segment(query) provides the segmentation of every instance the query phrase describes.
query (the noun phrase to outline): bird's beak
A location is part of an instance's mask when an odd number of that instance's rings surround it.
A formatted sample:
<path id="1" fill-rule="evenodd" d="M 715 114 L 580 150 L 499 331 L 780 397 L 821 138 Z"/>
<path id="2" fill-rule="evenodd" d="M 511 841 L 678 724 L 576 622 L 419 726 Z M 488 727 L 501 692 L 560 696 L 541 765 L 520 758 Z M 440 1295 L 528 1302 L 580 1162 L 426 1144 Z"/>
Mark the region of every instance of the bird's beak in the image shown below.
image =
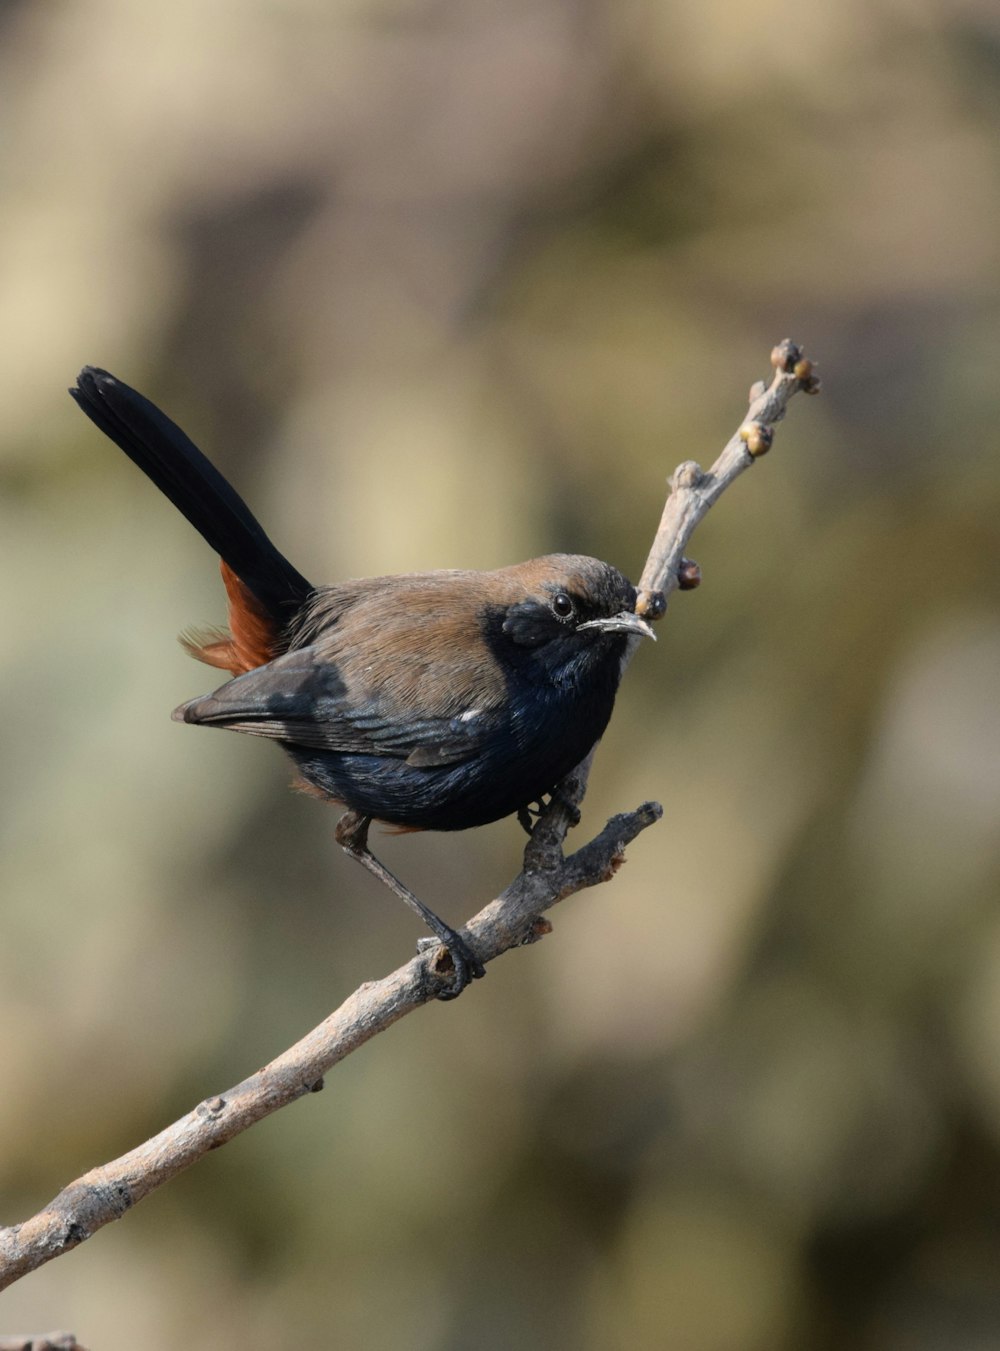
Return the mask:
<path id="1" fill-rule="evenodd" d="M 589 621 L 577 626 L 577 631 L 596 629 L 606 633 L 623 633 L 635 637 L 648 637 L 656 642 L 656 635 L 650 624 L 644 619 L 630 611 L 623 611 L 613 616 Z"/>

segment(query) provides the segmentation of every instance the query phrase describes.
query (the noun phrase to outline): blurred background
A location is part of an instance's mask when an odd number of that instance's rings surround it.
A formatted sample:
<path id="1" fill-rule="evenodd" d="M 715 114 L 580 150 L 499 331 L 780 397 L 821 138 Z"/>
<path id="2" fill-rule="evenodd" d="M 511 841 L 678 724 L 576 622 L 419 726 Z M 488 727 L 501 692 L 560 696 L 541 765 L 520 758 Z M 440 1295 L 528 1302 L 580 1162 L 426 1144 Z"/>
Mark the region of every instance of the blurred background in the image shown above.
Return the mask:
<path id="1" fill-rule="evenodd" d="M 174 641 L 183 626 L 225 619 L 215 559 L 178 514 L 76 410 L 64 391 L 84 361 L 105 365 L 166 407 L 234 480 L 303 573 L 320 581 L 398 570 L 503 564 L 557 549 L 594 553 L 638 576 L 676 462 L 710 462 L 739 422 L 774 341 L 792 335 L 822 364 L 823 396 L 795 399 L 772 453 L 726 495 L 694 540 L 706 583 L 682 597 L 629 672 L 594 775 L 579 839 L 649 796 L 664 802 L 665 820 L 634 843 L 619 878 L 558 908 L 552 938 L 500 962 L 459 1002 L 408 1018 L 329 1075 L 326 1088 L 234 1141 L 92 1240 L 0 1297 L 0 1330 L 72 1328 L 93 1351 L 313 1346 L 408 1351 L 756 1351 L 975 1351 L 1000 1345 L 1000 611 L 999 607 L 1000 17 L 986 0 L 848 0 L 834 7 L 716 0 L 174 0 L 5 0 L 0 9 L 2 424 L 0 431 L 0 1222 L 23 1220 L 79 1172 L 119 1154 L 283 1050 L 357 986 L 408 959 L 419 931 L 410 916 L 334 847 L 334 811 L 288 791 L 289 766 L 273 746 L 172 725 L 169 710 L 215 683 Z M 384 838 L 380 853 L 416 891 L 460 923 L 518 871 L 522 832 L 510 821 L 464 835 Z"/>

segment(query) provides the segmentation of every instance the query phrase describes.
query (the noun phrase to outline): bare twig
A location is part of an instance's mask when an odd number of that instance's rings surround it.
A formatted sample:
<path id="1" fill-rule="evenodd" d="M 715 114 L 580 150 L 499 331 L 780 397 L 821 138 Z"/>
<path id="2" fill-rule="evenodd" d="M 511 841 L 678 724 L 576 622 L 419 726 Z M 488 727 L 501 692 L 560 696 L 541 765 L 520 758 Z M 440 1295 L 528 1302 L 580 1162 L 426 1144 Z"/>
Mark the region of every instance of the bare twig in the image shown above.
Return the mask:
<path id="1" fill-rule="evenodd" d="M 264 1068 L 221 1095 L 210 1097 L 162 1132 L 116 1160 L 91 1170 L 60 1192 L 48 1206 L 24 1223 L 0 1230 L 0 1289 L 80 1243 L 201 1157 L 291 1101 L 322 1088 L 324 1075 L 355 1049 L 439 993 L 450 959 L 446 950 L 436 945 L 383 979 L 363 985 L 320 1025 Z M 592 755 L 568 779 L 536 826 L 525 851 L 523 869 L 508 888 L 471 919 L 461 934 L 483 963 L 540 937 L 552 927 L 541 916 L 556 903 L 585 888 L 612 879 L 628 844 L 663 814 L 656 802 L 612 818 L 594 839 L 566 858 L 561 847 L 586 787 Z M 649 620 L 663 616 L 668 594 L 679 585 L 695 585 L 696 567 L 683 555 L 694 528 L 723 490 L 771 445 L 771 431 L 795 391 L 819 388 L 811 367 L 795 344 L 786 341 L 771 353 L 776 372 L 769 387 L 754 386 L 748 418 L 707 474 L 688 461 L 671 477 L 671 491 L 642 577 L 637 607 Z"/>
<path id="2" fill-rule="evenodd" d="M 695 461 L 682 462 L 667 481 L 670 488 L 658 528 L 639 582 L 636 611 L 652 622 L 660 619 L 666 612 L 670 593 L 677 589 L 694 589 L 702 580 L 698 566 L 684 555 L 696 526 L 727 487 L 772 447 L 775 424 L 784 418 L 790 398 L 799 391 L 815 395 L 821 388 L 814 364 L 791 339 L 785 339 L 772 349 L 770 360 L 775 372 L 769 385 L 761 381 L 750 387 L 748 415 L 707 473 Z M 577 796 L 570 799 L 577 805 L 585 792 L 592 756 L 577 770 Z M 641 640 L 632 639 L 627 661 L 633 656 Z"/>
<path id="3" fill-rule="evenodd" d="M 659 527 L 640 580 L 637 610 L 649 618 L 658 618 L 664 611 L 663 603 L 656 598 L 661 595 L 664 601 L 682 582 L 680 575 L 685 552 L 694 529 L 724 490 L 772 446 L 774 425 L 784 417 L 789 400 L 797 392 L 818 393 L 820 386 L 813 364 L 791 340 L 783 340 L 770 354 L 775 373 L 769 387 L 760 381 L 750 389 L 750 405 L 746 419 L 706 474 L 693 460 L 682 463 L 670 478 L 671 492 L 666 502 Z"/>

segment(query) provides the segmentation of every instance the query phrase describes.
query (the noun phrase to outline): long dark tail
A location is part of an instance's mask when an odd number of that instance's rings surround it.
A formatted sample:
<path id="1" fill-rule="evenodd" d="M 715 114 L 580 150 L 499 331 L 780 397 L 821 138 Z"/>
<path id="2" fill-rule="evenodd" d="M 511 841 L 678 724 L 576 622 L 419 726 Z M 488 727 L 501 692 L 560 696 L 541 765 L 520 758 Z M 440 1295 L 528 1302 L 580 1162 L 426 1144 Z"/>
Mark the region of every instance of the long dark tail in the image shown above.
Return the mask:
<path id="1" fill-rule="evenodd" d="M 102 369 L 86 366 L 79 374 L 77 386 L 68 391 L 86 415 L 133 460 L 190 522 L 278 625 L 283 628 L 314 588 L 275 547 L 239 495 L 177 425 L 139 393 Z"/>

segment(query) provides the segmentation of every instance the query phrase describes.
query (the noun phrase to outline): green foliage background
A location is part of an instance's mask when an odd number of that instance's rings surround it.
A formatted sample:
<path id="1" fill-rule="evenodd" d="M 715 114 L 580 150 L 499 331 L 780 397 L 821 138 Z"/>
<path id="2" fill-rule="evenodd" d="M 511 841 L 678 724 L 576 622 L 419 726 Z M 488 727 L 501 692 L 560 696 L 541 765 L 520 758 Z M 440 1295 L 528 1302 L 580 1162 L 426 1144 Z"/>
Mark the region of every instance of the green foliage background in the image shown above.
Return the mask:
<path id="1" fill-rule="evenodd" d="M 63 391 L 84 361 L 105 365 L 164 404 L 234 479 L 301 569 L 319 580 L 396 570 L 500 564 L 563 548 L 593 553 L 638 573 L 675 463 L 715 458 L 775 340 L 791 334 L 822 362 L 824 396 L 794 403 L 773 452 L 727 495 L 696 538 L 706 584 L 674 602 L 660 638 L 631 668 L 587 800 L 584 830 L 649 796 L 663 800 L 666 820 L 637 842 L 619 879 L 557 911 L 552 938 L 499 964 L 459 1003 L 410 1018 L 331 1074 L 326 1090 L 250 1132 L 87 1244 L 0 1298 L 2 1329 L 72 1328 L 94 1349 L 353 1347 L 416 1351 L 783 1351 L 975 1351 L 1000 1344 L 1000 726 L 998 365 L 1000 313 L 1000 20 L 984 0 L 848 0 L 834 7 L 716 0 L 174 0 L 8 0 L 0 9 L 2 103 L 0 545 L 0 1220 L 24 1219 L 66 1183 L 268 1060 L 357 985 L 405 960 L 417 934 L 407 915 L 335 850 L 332 812 L 286 791 L 287 767 L 272 747 L 171 725 L 169 709 L 212 683 L 172 640 L 186 624 L 223 618 L 222 590 L 209 552 L 171 508 L 75 410 Z M 465 836 L 385 839 L 384 858 L 455 921 L 474 910 L 517 870 L 521 832 L 509 821 Z"/>

